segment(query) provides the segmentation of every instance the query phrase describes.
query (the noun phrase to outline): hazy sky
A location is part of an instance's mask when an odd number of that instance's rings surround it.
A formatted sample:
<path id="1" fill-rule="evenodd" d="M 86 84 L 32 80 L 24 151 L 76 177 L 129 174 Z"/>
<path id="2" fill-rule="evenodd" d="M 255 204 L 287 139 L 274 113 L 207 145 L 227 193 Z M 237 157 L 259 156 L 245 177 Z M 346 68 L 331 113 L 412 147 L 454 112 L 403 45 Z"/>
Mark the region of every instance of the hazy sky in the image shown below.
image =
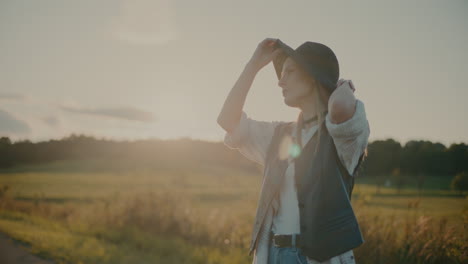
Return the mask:
<path id="1" fill-rule="evenodd" d="M 393 138 L 402 143 L 412 139 L 437 141 L 446 145 L 468 141 L 467 103 L 468 85 L 468 1 L 327 1 L 224 1 L 220 0 L 174 1 L 103 1 L 36 1 L 0 0 L 0 135 L 6 135 L 16 140 L 28 138 L 34 141 L 61 137 L 74 133 L 82 133 L 99 137 L 123 139 L 188 137 L 209 140 L 222 140 L 224 132 L 216 123 L 216 118 L 228 93 L 259 42 L 267 37 L 279 38 L 294 48 L 306 41 L 322 42 L 334 50 L 340 63 L 341 78 L 351 79 L 356 87 L 356 97 L 364 103 L 371 130 L 370 140 Z M 259 73 L 248 96 L 245 110 L 250 117 L 260 120 L 295 120 L 299 110 L 285 106 L 271 63 Z"/>

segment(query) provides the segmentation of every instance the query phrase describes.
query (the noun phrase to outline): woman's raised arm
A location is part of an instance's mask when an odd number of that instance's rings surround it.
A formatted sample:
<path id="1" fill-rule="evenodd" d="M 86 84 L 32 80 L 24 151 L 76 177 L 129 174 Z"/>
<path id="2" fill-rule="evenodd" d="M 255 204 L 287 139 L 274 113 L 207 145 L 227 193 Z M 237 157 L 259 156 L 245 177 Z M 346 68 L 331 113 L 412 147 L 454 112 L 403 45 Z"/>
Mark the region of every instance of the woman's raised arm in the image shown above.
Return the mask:
<path id="1" fill-rule="evenodd" d="M 279 49 L 275 50 L 275 44 L 277 39 L 267 38 L 258 44 L 258 45 L 252 57 L 247 64 L 225 100 L 223 107 L 217 119 L 217 123 L 227 132 L 231 132 L 239 123 L 246 98 L 254 79 L 259 70 L 269 63 L 280 51 Z"/>

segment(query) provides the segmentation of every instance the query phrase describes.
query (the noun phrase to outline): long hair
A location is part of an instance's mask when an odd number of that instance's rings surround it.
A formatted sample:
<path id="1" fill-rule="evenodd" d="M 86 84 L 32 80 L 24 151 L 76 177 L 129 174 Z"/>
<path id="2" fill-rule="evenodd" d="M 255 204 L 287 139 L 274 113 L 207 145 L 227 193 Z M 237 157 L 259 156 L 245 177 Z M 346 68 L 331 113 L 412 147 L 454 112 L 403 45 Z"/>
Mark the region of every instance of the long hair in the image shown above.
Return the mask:
<path id="1" fill-rule="evenodd" d="M 328 100 L 330 96 L 328 93 L 324 93 L 319 91 L 324 88 L 317 82 L 311 81 L 311 89 L 315 89 L 316 89 L 315 102 L 313 102 L 316 109 L 318 125 L 317 134 L 317 143 L 314 150 L 314 155 L 316 155 L 319 147 L 321 136 L 321 130 L 320 128 L 324 121 L 325 123 L 325 118 L 328 108 Z M 296 136 L 298 143 L 302 141 L 302 137 L 301 133 L 303 126 L 303 112 L 301 111 L 297 119 L 297 123 Z M 316 84 L 315 88 L 312 85 L 314 83 Z M 303 76 L 306 77 L 306 75 Z"/>
<path id="2" fill-rule="evenodd" d="M 326 92 L 325 93 L 321 83 L 320 85 L 317 81 L 316 89 L 315 104 L 316 112 L 318 117 L 318 121 L 319 127 L 317 131 L 317 143 L 315 147 L 314 154 L 318 154 L 317 153 L 321 140 L 321 132 L 320 125 L 322 125 L 325 120 L 325 116 L 328 110 L 328 103 L 330 96 L 331 95 Z"/>

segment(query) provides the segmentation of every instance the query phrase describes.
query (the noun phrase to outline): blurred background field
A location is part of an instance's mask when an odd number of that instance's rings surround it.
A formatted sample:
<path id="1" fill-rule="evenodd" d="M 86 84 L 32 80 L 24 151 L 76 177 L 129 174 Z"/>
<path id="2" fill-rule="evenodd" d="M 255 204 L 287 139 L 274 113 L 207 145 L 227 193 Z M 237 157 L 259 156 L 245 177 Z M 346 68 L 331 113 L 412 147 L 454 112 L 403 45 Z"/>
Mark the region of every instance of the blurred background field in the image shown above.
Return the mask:
<path id="1" fill-rule="evenodd" d="M 0 203 L 0 231 L 29 245 L 34 254 L 53 259 L 59 263 L 246 263 L 251 261 L 247 251 L 250 237 L 250 233 L 262 179 L 260 167 L 235 167 L 210 163 L 166 163 L 140 168 L 136 168 L 118 159 L 115 163 L 105 159 L 82 159 L 15 167 L 2 170 L 0 177 L 1 198 Z M 468 215 L 467 198 L 451 190 L 449 180 L 441 181 L 439 177 L 427 178 L 427 187 L 420 192 L 412 186 L 400 189 L 383 186 L 379 188 L 372 182 L 372 178 L 364 176 L 358 179 L 351 199 L 366 242 L 354 252 L 359 263 L 462 263 L 466 258 L 466 227 Z"/>

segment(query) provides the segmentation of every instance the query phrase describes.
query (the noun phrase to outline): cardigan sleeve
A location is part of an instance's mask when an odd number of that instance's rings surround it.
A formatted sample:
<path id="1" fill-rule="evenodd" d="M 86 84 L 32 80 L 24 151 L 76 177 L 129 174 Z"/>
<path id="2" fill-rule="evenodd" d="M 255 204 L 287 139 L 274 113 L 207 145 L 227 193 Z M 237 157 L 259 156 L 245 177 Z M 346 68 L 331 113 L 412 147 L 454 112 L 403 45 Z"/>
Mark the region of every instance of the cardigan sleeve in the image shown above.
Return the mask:
<path id="1" fill-rule="evenodd" d="M 331 122 L 329 114 L 326 115 L 326 126 L 335 144 L 340 160 L 351 175 L 352 175 L 361 155 L 367 146 L 370 133 L 370 129 L 366 114 L 364 105 L 362 101 L 356 100 L 356 107 L 354 115 L 349 119 L 344 122 L 337 124 Z"/>
<path id="2" fill-rule="evenodd" d="M 247 158 L 262 165 L 265 163 L 266 153 L 273 136 L 276 126 L 283 122 L 277 121 L 259 121 L 249 118 L 245 112 L 243 112 L 239 123 L 234 130 L 225 134 L 224 141 L 225 145 L 232 149 L 236 149 Z"/>

